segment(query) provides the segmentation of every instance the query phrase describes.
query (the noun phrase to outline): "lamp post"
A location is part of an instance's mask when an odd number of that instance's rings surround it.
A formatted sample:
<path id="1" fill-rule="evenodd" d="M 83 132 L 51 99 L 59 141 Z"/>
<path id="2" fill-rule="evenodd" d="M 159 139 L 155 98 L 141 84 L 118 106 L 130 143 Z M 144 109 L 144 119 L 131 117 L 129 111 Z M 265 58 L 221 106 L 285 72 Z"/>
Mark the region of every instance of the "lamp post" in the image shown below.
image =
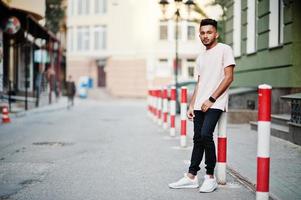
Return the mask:
<path id="1" fill-rule="evenodd" d="M 180 10 L 183 2 L 182 0 L 174 0 L 176 10 L 174 13 L 174 17 L 170 18 L 173 19 L 175 19 L 175 54 L 174 73 L 174 78 L 176 90 L 176 96 L 177 98 L 178 80 L 178 72 L 179 62 L 178 55 L 178 51 L 179 27 L 179 23 L 182 19 L 180 14 Z M 169 4 L 168 0 L 160 0 L 159 4 L 160 4 L 164 20 L 168 20 L 170 19 L 166 18 L 166 13 L 167 7 Z M 188 0 L 184 3 L 188 9 L 188 15 L 190 15 L 190 12 L 193 5 L 194 7 L 195 3 L 192 1 L 194 0 Z"/>

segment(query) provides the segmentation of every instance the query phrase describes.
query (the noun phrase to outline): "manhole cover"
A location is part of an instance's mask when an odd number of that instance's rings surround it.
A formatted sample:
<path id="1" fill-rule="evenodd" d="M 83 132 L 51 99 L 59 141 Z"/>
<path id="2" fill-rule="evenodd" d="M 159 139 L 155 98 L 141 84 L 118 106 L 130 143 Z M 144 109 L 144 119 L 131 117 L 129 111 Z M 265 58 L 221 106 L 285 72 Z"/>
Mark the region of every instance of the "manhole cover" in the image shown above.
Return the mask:
<path id="1" fill-rule="evenodd" d="M 73 145 L 73 143 L 61 142 L 37 142 L 33 143 L 33 145 L 42 146 L 68 146 Z"/>

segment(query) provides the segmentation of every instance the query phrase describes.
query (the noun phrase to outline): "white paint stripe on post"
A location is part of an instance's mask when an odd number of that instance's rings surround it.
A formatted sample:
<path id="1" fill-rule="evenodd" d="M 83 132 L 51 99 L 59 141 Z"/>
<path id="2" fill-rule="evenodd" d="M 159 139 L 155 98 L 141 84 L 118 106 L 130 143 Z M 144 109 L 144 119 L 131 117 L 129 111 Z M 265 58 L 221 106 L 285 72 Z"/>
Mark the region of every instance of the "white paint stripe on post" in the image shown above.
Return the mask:
<path id="1" fill-rule="evenodd" d="M 226 162 L 217 162 L 217 180 L 218 184 L 225 185 L 226 183 Z"/>
<path id="2" fill-rule="evenodd" d="M 257 156 L 260 157 L 270 157 L 270 132 L 271 122 L 258 121 L 258 135 L 260 138 L 260 139 L 258 138 L 257 146 L 258 146 L 257 152 Z"/>

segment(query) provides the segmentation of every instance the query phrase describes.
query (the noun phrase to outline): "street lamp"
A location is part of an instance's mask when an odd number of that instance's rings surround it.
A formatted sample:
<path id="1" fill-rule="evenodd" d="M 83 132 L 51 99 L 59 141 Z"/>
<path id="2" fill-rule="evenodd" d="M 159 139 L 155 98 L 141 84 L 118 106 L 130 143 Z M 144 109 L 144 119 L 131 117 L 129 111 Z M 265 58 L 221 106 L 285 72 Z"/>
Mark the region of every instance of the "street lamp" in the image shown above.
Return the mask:
<path id="1" fill-rule="evenodd" d="M 177 97 L 178 81 L 178 58 L 178 43 L 179 29 L 178 25 L 179 23 L 182 19 L 180 14 L 180 10 L 183 2 L 182 0 L 174 0 L 176 10 L 174 13 L 174 17 L 172 17 L 173 20 L 174 18 L 176 23 L 175 30 L 175 59 L 174 74 L 176 91 L 176 95 Z M 163 20 L 168 20 L 167 16 L 166 18 L 166 13 L 167 7 L 169 4 L 168 0 L 160 0 L 160 2 L 159 2 L 163 16 Z M 193 0 L 188 0 L 184 3 L 188 9 L 188 15 L 189 17 L 192 8 L 195 4 Z"/>

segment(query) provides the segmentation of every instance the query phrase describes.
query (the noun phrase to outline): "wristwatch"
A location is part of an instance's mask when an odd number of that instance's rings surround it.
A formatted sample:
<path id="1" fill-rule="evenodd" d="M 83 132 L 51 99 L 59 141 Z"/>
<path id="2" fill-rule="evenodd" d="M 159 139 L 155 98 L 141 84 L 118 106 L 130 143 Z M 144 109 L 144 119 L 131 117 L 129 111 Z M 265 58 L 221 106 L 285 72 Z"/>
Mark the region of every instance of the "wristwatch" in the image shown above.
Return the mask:
<path id="1" fill-rule="evenodd" d="M 211 96 L 210 95 L 209 100 L 210 102 L 215 103 L 216 101 L 216 99 Z"/>

